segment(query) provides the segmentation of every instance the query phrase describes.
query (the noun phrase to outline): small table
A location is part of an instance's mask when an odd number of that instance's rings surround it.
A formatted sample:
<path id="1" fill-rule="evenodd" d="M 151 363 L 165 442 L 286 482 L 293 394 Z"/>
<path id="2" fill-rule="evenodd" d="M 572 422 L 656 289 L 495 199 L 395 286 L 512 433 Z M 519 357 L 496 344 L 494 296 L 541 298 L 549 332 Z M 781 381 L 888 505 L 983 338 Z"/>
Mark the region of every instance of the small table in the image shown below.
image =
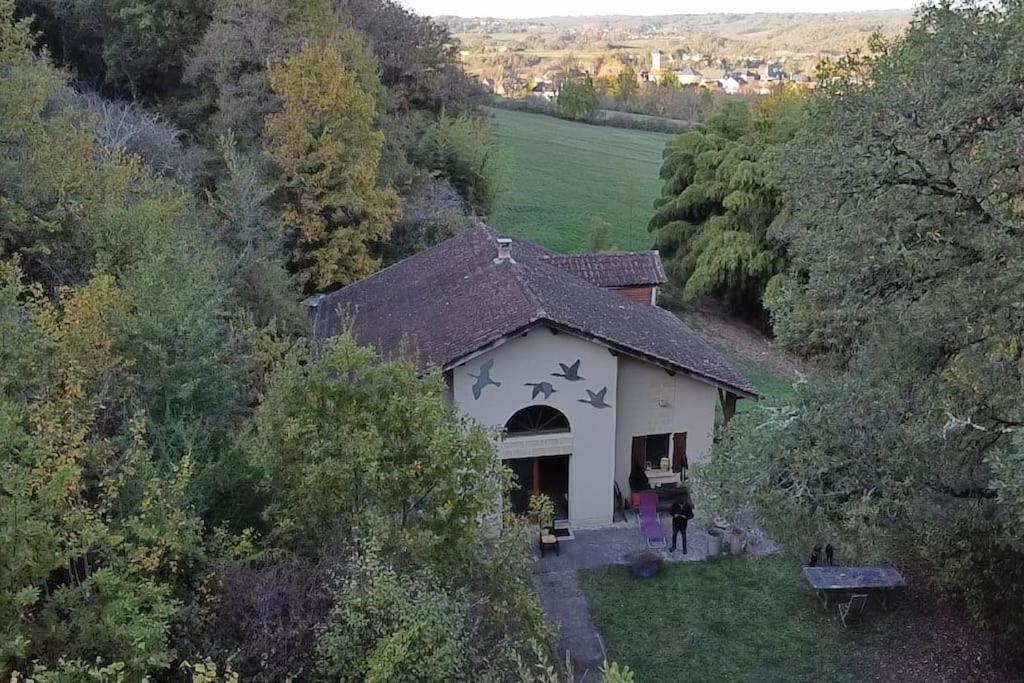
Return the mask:
<path id="1" fill-rule="evenodd" d="M 804 567 L 804 574 L 823 602 L 827 611 L 830 596 L 853 593 L 881 594 L 884 607 L 886 594 L 906 586 L 905 578 L 894 566 L 885 566 L 826 566 Z"/>
<path id="2" fill-rule="evenodd" d="M 654 488 L 668 484 L 680 483 L 682 476 L 680 472 L 666 471 L 658 469 L 647 469 L 645 473 L 650 484 Z"/>

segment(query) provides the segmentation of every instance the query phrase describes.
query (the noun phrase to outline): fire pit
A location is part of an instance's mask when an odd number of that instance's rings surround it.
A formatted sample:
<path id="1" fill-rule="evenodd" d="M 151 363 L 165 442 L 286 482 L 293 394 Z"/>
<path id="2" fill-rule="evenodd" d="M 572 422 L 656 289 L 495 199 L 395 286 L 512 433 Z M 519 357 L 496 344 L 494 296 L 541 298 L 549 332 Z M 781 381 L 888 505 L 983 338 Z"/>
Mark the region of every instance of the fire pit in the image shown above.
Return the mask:
<path id="1" fill-rule="evenodd" d="M 660 555 L 646 550 L 627 554 L 625 558 L 632 574 L 636 577 L 646 579 L 654 577 L 661 571 L 664 561 Z"/>

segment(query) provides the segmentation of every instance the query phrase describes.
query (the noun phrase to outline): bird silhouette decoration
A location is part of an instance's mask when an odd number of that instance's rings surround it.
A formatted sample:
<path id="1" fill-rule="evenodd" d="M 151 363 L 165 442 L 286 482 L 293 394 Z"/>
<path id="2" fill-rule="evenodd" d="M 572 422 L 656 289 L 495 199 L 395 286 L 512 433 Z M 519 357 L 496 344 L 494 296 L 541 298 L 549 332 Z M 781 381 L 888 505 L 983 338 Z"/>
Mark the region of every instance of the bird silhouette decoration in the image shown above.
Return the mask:
<path id="1" fill-rule="evenodd" d="M 532 394 L 531 398 L 534 399 L 543 394 L 545 400 L 549 399 L 551 395 L 557 391 L 550 383 L 545 381 L 546 382 L 530 383 L 525 383 L 524 386 L 532 387 Z"/>
<path id="2" fill-rule="evenodd" d="M 597 408 L 609 408 L 612 406 L 605 402 L 605 396 L 607 392 L 607 387 L 603 387 L 600 391 L 594 392 L 589 389 L 585 390 L 588 397 L 587 399 L 578 399 L 579 402 L 585 403 Z"/>
<path id="3" fill-rule="evenodd" d="M 494 381 L 490 375 L 495 360 L 491 359 L 482 364 L 480 367 L 478 375 L 469 374 L 475 381 L 472 389 L 474 400 L 478 400 L 484 388 L 490 385 L 501 387 L 501 382 Z"/>
<path id="4" fill-rule="evenodd" d="M 569 381 L 578 381 L 586 379 L 579 375 L 579 369 L 581 362 L 578 358 L 573 364 L 569 365 L 562 363 L 558 363 L 562 371 L 561 373 L 551 373 L 552 376 L 564 378 Z"/>

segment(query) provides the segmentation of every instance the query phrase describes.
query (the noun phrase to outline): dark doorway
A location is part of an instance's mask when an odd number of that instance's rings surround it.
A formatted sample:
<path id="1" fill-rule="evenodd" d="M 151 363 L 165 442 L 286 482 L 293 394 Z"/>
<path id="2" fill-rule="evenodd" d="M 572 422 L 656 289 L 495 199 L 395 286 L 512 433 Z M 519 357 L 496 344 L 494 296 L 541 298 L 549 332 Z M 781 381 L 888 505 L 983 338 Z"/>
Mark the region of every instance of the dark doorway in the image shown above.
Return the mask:
<path id="1" fill-rule="evenodd" d="M 544 493 L 554 502 L 556 519 L 568 519 L 569 455 L 558 455 L 506 460 L 505 464 L 516 474 L 517 482 L 511 494 L 512 511 L 518 514 L 526 514 L 531 495 Z"/>

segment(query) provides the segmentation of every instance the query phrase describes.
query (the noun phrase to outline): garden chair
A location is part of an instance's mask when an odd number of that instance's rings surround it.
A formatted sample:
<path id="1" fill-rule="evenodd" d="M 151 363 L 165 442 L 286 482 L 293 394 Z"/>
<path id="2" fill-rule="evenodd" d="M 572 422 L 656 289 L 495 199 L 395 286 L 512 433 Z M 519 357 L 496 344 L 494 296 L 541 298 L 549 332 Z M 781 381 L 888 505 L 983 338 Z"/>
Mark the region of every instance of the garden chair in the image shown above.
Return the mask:
<path id="1" fill-rule="evenodd" d="M 540 553 L 542 558 L 544 557 L 546 548 L 547 550 L 554 549 L 556 556 L 560 556 L 559 547 L 559 541 L 557 536 L 553 533 L 553 529 L 541 529 L 541 533 L 539 541 L 540 547 Z"/>
<path id="2" fill-rule="evenodd" d="M 638 500 L 639 523 L 649 548 L 663 547 L 667 544 L 660 517 L 657 510 L 658 504 L 658 494 L 653 491 L 644 491 L 639 493 Z"/>
<path id="3" fill-rule="evenodd" d="M 860 621 L 867 604 L 868 595 L 864 594 L 856 594 L 851 596 L 849 602 L 838 604 L 838 610 L 844 627 L 848 627 L 850 622 Z"/>

